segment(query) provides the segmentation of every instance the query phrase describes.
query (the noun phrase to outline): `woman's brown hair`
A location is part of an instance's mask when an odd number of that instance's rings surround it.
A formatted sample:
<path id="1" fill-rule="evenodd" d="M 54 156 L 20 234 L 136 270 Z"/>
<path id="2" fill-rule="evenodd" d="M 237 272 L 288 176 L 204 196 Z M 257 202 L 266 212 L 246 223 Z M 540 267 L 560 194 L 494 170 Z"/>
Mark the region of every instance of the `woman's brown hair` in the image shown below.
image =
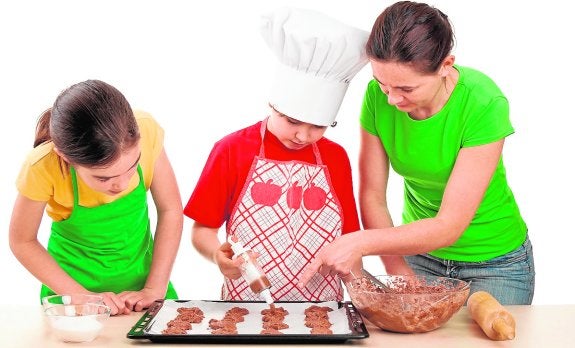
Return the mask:
<path id="1" fill-rule="evenodd" d="M 374 24 L 366 45 L 366 54 L 374 60 L 409 64 L 422 73 L 433 73 L 437 71 L 445 58 L 449 55 L 454 45 L 454 36 L 452 28 L 447 16 L 439 10 L 427 4 L 408 1 L 400 1 L 388 7 L 379 15 Z"/>

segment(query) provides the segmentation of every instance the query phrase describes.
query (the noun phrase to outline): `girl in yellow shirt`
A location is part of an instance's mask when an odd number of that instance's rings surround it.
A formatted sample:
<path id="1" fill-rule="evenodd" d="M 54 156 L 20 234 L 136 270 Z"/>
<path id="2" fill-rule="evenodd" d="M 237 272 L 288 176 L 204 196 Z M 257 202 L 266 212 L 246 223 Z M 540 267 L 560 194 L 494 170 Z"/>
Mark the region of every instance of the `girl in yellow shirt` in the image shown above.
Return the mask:
<path id="1" fill-rule="evenodd" d="M 163 147 L 163 130 L 149 114 L 132 110 L 127 100 L 116 88 L 102 81 L 88 80 L 71 86 L 60 94 L 52 107 L 42 115 L 38 123 L 34 146 L 23 165 L 17 181 L 18 195 L 15 202 L 10 227 L 10 247 L 17 258 L 42 284 L 41 297 L 57 293 L 97 293 L 104 296 L 104 302 L 112 308 L 112 315 L 144 310 L 156 299 L 177 297 L 169 279 L 180 241 L 183 222 L 181 199 L 173 170 Z M 53 219 L 47 249 L 37 240 L 38 231 L 44 211 Z M 150 190 L 157 210 L 157 224 L 154 239 L 151 232 L 147 201 L 147 190 Z"/>

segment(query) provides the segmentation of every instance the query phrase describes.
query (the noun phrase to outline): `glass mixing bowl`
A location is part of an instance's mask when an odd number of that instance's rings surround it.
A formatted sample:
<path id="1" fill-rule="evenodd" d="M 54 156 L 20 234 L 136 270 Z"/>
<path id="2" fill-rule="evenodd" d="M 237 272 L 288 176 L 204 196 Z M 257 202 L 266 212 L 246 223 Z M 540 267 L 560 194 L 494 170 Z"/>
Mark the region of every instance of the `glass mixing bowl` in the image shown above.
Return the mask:
<path id="1" fill-rule="evenodd" d="M 370 322 L 382 329 L 395 332 L 406 333 L 426 332 L 434 330 L 446 323 L 465 303 L 469 295 L 470 283 L 462 280 L 444 277 L 414 275 L 416 276 L 386 275 L 375 276 L 384 286 L 379 285 L 368 277 L 357 278 L 345 283 L 353 304 L 361 315 Z"/>
<path id="2" fill-rule="evenodd" d="M 92 341 L 98 336 L 102 329 L 105 321 L 110 317 L 111 309 L 105 305 L 102 296 L 83 294 L 74 294 L 70 295 L 55 295 L 42 298 L 42 304 L 44 309 L 44 313 L 50 325 L 52 333 L 60 340 L 66 342 L 88 342 Z"/>

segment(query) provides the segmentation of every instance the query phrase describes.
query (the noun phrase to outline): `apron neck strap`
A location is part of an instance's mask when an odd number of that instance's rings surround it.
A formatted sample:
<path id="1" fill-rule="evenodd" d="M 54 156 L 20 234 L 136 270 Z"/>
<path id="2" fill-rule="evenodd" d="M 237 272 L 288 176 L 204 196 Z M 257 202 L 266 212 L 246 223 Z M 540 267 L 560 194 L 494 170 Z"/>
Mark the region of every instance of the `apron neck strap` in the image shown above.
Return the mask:
<path id="1" fill-rule="evenodd" d="M 79 202 L 79 198 L 77 180 L 77 175 L 74 167 L 70 165 L 70 171 L 72 183 L 73 193 L 73 205 L 74 207 L 78 206 Z"/>

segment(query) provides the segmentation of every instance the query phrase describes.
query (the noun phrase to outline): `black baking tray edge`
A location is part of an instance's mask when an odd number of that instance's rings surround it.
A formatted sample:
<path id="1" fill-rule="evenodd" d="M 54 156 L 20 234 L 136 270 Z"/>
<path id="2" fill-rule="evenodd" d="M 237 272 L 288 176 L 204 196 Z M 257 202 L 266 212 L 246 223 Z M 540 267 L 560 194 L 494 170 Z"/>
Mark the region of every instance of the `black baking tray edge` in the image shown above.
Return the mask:
<path id="1" fill-rule="evenodd" d="M 292 343 L 296 344 L 335 343 L 343 343 L 351 339 L 363 339 L 370 336 L 363 321 L 361 316 L 352 303 L 348 301 L 338 302 L 339 308 L 345 307 L 349 325 L 351 332 L 347 334 L 293 334 L 271 335 L 251 334 L 219 335 L 205 334 L 183 335 L 149 334 L 145 330 L 152 322 L 155 316 L 162 307 L 164 300 L 158 300 L 153 303 L 132 328 L 126 336 L 130 339 L 144 339 L 160 343 L 231 343 L 267 344 L 274 343 L 283 344 Z M 214 302 L 240 303 L 248 301 L 210 301 Z M 189 300 L 172 300 L 178 302 L 189 302 Z M 279 301 L 275 304 L 289 303 Z M 304 301 L 311 303 L 320 303 L 322 302 Z"/>

